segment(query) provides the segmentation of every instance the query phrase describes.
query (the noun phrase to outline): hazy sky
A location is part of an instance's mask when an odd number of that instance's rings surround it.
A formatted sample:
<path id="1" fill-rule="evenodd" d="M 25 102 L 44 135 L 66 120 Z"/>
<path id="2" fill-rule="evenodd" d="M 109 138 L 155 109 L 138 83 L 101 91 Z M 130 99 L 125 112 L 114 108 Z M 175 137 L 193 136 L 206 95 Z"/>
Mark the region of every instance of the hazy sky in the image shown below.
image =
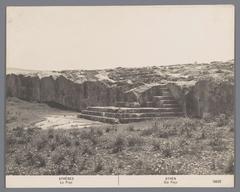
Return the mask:
<path id="1" fill-rule="evenodd" d="M 82 69 L 110 68 L 119 66 L 126 67 L 156 66 L 173 64 L 199 62 L 208 62 L 216 60 L 228 60 L 234 58 L 234 7 L 231 5 L 222 5 L 194 6 L 104 6 L 60 7 L 8 7 L 7 12 L 7 67 L 43 70 Z"/>

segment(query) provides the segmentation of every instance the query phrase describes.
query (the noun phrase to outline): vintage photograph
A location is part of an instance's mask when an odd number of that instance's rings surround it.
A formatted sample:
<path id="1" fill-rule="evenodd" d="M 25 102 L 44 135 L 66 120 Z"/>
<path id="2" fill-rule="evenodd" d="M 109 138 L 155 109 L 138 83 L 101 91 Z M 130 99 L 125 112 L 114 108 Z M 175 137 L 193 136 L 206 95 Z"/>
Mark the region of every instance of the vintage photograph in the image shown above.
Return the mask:
<path id="1" fill-rule="evenodd" d="M 7 7 L 6 79 L 6 175 L 146 175 L 218 175 L 234 175 L 234 67 L 234 7 L 230 5 L 184 5 L 154 6 L 117 6 L 31 7 Z"/>

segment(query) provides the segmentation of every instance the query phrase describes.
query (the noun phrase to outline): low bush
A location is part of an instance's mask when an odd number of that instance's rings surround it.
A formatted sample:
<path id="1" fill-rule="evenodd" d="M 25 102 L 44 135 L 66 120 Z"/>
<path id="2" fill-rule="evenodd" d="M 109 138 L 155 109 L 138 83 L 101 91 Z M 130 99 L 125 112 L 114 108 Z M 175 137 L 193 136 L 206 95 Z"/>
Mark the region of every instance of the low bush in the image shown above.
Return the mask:
<path id="1" fill-rule="evenodd" d="M 101 169 L 102 171 L 104 167 L 103 162 L 103 160 L 99 157 L 97 158 L 95 158 L 94 161 L 94 172 L 97 173 L 101 171 Z"/>
<path id="2" fill-rule="evenodd" d="M 214 121 L 213 118 L 214 118 L 213 115 L 212 115 L 209 113 L 203 113 L 202 119 L 207 123 L 213 122 Z"/>
<path id="3" fill-rule="evenodd" d="M 167 158 L 171 157 L 173 152 L 173 148 L 171 143 L 167 142 L 168 143 L 163 144 L 162 148 L 162 152 L 163 156 Z"/>
<path id="4" fill-rule="evenodd" d="M 219 127 L 226 126 L 227 125 L 229 121 L 226 115 L 224 114 L 220 114 L 216 119 L 217 126 Z"/>
<path id="5" fill-rule="evenodd" d="M 46 135 L 41 135 L 41 136 L 36 138 L 34 141 L 35 147 L 36 145 L 37 150 L 39 150 L 43 149 L 46 145 L 48 141 L 46 137 L 44 136 Z"/>
<path id="6" fill-rule="evenodd" d="M 24 132 L 24 128 L 22 127 L 16 127 L 16 128 L 12 130 L 15 132 L 15 136 L 18 137 L 22 137 Z"/>
<path id="7" fill-rule="evenodd" d="M 226 165 L 224 169 L 224 173 L 229 174 L 234 174 L 234 156 L 232 156 L 234 155 L 230 156 L 230 159 L 229 157 Z"/>
<path id="8" fill-rule="evenodd" d="M 83 156 L 85 154 L 89 155 L 93 155 L 94 153 L 94 152 L 93 148 L 89 145 L 85 144 L 84 146 L 83 144 L 82 151 Z"/>
<path id="9" fill-rule="evenodd" d="M 114 141 L 112 146 L 113 148 L 113 153 L 116 153 L 122 151 L 124 147 L 126 142 L 124 136 L 122 135 L 117 135 L 116 139 Z"/>
<path id="10" fill-rule="evenodd" d="M 171 127 L 167 125 L 164 125 L 162 129 L 160 129 L 156 132 L 155 136 L 161 138 L 169 138 L 169 137 L 177 135 L 177 131 L 176 128 Z"/>
<path id="11" fill-rule="evenodd" d="M 58 165 L 65 159 L 66 155 L 65 151 L 61 150 L 62 149 L 58 149 L 54 151 L 53 150 L 51 157 L 51 159 L 53 163 Z"/>
<path id="12" fill-rule="evenodd" d="M 131 132 L 135 131 L 134 126 L 133 125 L 129 125 L 127 128 L 127 130 Z"/>
<path id="13" fill-rule="evenodd" d="M 147 129 L 145 129 L 141 131 L 141 135 L 144 136 L 148 136 L 153 134 L 154 130 L 155 129 L 149 128 Z"/>
<path id="14" fill-rule="evenodd" d="M 232 118 L 231 117 L 228 123 L 229 131 L 232 132 L 234 131 L 234 119 Z"/>
<path id="15" fill-rule="evenodd" d="M 225 142 L 223 140 L 221 135 L 216 133 L 211 137 L 211 138 L 209 143 L 213 150 L 216 151 L 222 151 L 226 149 Z"/>
<path id="16" fill-rule="evenodd" d="M 154 152 L 155 151 L 162 149 L 161 148 L 161 144 L 159 140 L 157 139 L 153 139 L 152 144 Z"/>
<path id="17" fill-rule="evenodd" d="M 143 145 L 144 141 L 145 140 L 138 135 L 131 135 L 127 137 L 127 140 L 128 146 L 138 146 Z"/>
<path id="18" fill-rule="evenodd" d="M 99 135 L 99 137 L 103 135 L 103 132 L 101 128 L 97 128 L 96 133 L 98 137 Z"/>

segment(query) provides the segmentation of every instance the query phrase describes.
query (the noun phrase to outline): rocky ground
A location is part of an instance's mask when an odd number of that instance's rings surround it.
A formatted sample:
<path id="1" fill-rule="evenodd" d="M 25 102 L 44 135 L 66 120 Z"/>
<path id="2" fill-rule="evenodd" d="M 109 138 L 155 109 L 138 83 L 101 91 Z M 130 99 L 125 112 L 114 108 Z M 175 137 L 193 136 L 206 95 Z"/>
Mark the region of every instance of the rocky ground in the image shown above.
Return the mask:
<path id="1" fill-rule="evenodd" d="M 93 122 L 81 119 L 74 119 L 75 112 L 61 110 L 52 108 L 44 104 L 27 102 L 14 98 L 8 98 L 7 105 L 6 136 L 6 173 L 9 175 L 58 175 L 62 174 L 69 175 L 103 175 L 130 174 L 154 175 L 158 174 L 162 175 L 171 174 L 233 174 L 234 158 L 234 129 L 233 116 L 226 115 L 222 114 L 218 116 L 205 115 L 202 119 L 179 118 L 168 120 L 155 120 L 136 123 L 112 125 Z M 62 120 L 64 116 L 67 118 Z"/>
<path id="2" fill-rule="evenodd" d="M 125 83 L 131 85 L 145 84 L 157 82 L 168 83 L 174 82 L 174 83 L 186 85 L 193 84 L 199 80 L 204 79 L 211 78 L 216 79 L 220 81 L 233 81 L 234 77 L 233 70 L 234 72 L 234 64 L 233 59 L 229 61 L 223 62 L 218 61 L 209 63 L 202 63 L 182 64 L 166 66 L 154 66 L 138 68 L 122 68 L 120 67 L 112 69 L 96 70 L 75 70 L 53 71 L 41 71 L 27 70 L 17 69 L 11 68 L 7 69 L 7 74 L 23 74 L 26 76 L 37 76 L 40 78 L 51 76 L 55 78 L 61 75 L 70 80 L 77 83 L 82 83 L 85 81 L 103 81 L 109 84 L 116 84 L 121 85 Z"/>
<path id="3" fill-rule="evenodd" d="M 190 117 L 202 117 L 206 113 L 210 113 L 216 115 L 223 113 L 228 114 L 233 112 L 234 100 L 234 61 L 228 61 L 226 62 L 196 63 L 190 64 L 184 64 L 165 66 L 156 66 L 137 68 L 120 68 L 100 70 L 76 70 L 54 71 L 33 71 L 17 69 L 7 69 L 6 86 L 7 92 L 7 96 L 20 98 L 27 101 L 31 101 L 46 103 L 64 108 L 80 111 L 85 109 L 89 106 L 115 106 L 122 102 L 135 102 L 142 106 L 146 106 L 146 102 L 153 102 L 152 97 L 163 94 L 162 91 L 154 91 L 159 84 L 163 85 L 169 90 L 171 94 L 181 107 L 184 113 Z"/>

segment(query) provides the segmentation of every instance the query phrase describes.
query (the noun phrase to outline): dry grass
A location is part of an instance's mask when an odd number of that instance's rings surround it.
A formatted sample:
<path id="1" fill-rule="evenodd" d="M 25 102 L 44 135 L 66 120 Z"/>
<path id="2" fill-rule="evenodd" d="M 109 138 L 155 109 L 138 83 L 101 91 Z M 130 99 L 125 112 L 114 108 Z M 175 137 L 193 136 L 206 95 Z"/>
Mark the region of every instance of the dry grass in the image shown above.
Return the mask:
<path id="1" fill-rule="evenodd" d="M 167 120 L 157 120 L 121 125 L 111 125 L 102 127 L 77 129 L 78 128 L 60 129 L 49 129 L 43 130 L 33 126 L 27 128 L 23 125 L 16 128 L 8 128 L 6 132 L 7 139 L 6 162 L 6 173 L 12 175 L 55 175 L 62 174 L 66 175 L 71 174 L 79 175 L 112 174 L 205 174 L 233 174 L 234 170 L 234 142 L 233 121 L 231 116 L 225 116 L 221 115 L 216 118 L 192 119 L 186 118 L 182 118 Z M 7 124 L 7 128 L 15 123 L 13 122 Z"/>

